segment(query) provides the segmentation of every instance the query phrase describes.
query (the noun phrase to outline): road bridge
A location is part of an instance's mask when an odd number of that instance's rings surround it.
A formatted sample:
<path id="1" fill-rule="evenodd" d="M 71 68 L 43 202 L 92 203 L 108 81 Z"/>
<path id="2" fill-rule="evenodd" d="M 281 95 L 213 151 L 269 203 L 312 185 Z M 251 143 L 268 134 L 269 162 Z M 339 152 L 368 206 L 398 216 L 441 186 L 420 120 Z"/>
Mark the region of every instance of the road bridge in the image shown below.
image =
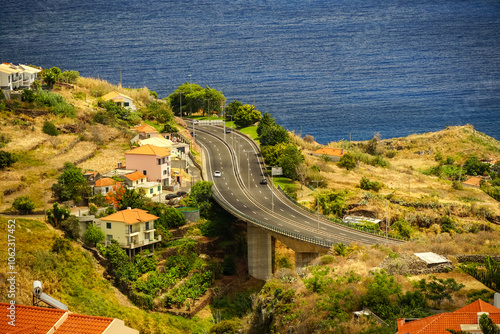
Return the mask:
<path id="1" fill-rule="evenodd" d="M 320 254 L 325 252 L 336 243 L 343 243 L 348 245 L 352 242 L 363 244 L 398 244 L 404 241 L 350 228 L 303 209 L 290 200 L 281 192 L 272 186 L 271 182 L 260 184 L 260 180 L 268 175 L 258 147 L 255 142 L 242 133 L 232 129 L 227 133 L 224 127 L 205 124 L 191 124 L 196 135 L 196 141 L 203 151 L 203 179 L 214 182 L 213 197 L 225 210 L 247 223 L 247 234 L 249 275 L 264 280 L 272 275 L 272 263 L 273 238 L 279 240 L 295 251 L 295 263 L 297 268 L 302 267 Z M 220 172 L 220 176 L 213 176 L 216 171 Z"/>

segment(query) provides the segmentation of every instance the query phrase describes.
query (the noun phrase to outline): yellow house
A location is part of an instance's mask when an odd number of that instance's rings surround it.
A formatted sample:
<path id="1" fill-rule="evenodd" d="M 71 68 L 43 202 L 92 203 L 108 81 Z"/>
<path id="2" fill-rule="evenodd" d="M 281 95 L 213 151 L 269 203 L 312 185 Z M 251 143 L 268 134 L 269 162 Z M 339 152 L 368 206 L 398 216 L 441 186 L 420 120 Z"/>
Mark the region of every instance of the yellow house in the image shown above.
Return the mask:
<path id="1" fill-rule="evenodd" d="M 127 251 L 131 258 L 138 252 L 142 251 L 143 247 L 147 247 L 152 246 L 152 252 L 154 252 L 154 244 L 161 241 L 161 234 L 155 238 L 155 234 L 154 221 L 160 217 L 147 213 L 147 211 L 135 208 L 133 209 L 129 208 L 109 215 L 100 219 L 100 223 L 97 224 L 106 235 L 106 244 L 114 240 L 118 241 L 119 245 Z"/>

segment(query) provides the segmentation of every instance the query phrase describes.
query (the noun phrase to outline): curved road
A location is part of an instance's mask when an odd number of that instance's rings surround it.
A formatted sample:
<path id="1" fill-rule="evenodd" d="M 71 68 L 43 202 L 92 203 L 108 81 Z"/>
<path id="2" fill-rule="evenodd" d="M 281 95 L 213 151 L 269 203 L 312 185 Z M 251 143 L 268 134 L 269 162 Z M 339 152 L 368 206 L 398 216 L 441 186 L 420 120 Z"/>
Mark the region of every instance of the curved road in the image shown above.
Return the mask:
<path id="1" fill-rule="evenodd" d="M 260 181 L 264 176 L 264 169 L 257 149 L 249 138 L 235 131 L 225 132 L 221 126 L 201 125 L 195 125 L 195 133 L 196 141 L 204 151 L 204 158 L 203 162 L 207 180 L 215 182 L 213 189 L 224 202 L 235 210 L 258 221 L 270 226 L 319 241 L 314 243 L 340 243 L 348 244 L 352 242 L 371 244 L 394 243 L 403 243 L 399 240 L 389 239 L 346 227 L 329 221 L 300 208 L 280 194 L 278 190 L 269 185 L 261 185 Z M 215 171 L 221 171 L 221 177 L 214 177 Z"/>

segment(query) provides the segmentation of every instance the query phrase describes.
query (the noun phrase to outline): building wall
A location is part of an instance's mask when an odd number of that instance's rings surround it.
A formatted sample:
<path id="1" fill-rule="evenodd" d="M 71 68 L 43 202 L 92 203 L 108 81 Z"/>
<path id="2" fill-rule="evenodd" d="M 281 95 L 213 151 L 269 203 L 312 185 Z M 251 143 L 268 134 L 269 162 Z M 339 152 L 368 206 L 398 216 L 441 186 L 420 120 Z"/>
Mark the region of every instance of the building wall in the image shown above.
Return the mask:
<path id="1" fill-rule="evenodd" d="M 5 74 L 7 73 L 0 72 L 0 86 L 3 87 L 10 86 L 9 80 L 10 74 Z"/>
<path id="2" fill-rule="evenodd" d="M 126 233 L 126 229 L 132 226 L 132 233 L 139 232 L 138 235 L 134 236 L 133 239 L 134 243 L 139 243 L 145 241 L 146 222 L 141 222 L 131 225 L 121 222 L 109 221 L 101 220 L 101 224 L 97 227 L 101 228 L 106 236 L 107 241 L 107 235 L 112 235 L 113 239 L 117 240 L 121 245 L 128 245 L 130 242 L 129 237 Z M 149 229 L 154 229 L 150 233 L 149 237 L 150 241 L 155 239 L 154 226 L 154 221 L 149 221 Z M 111 229 L 107 229 L 107 223 L 111 223 Z"/>
<path id="3" fill-rule="evenodd" d="M 162 157 L 156 155 L 154 156 L 134 154 L 126 154 L 126 165 L 128 169 L 135 169 L 141 172 L 147 176 L 148 181 L 155 182 L 159 182 L 163 185 L 169 185 L 170 177 L 170 156 L 165 157 L 165 162 L 158 166 L 157 159 L 162 159 Z M 163 181 L 166 180 L 166 183 Z"/>

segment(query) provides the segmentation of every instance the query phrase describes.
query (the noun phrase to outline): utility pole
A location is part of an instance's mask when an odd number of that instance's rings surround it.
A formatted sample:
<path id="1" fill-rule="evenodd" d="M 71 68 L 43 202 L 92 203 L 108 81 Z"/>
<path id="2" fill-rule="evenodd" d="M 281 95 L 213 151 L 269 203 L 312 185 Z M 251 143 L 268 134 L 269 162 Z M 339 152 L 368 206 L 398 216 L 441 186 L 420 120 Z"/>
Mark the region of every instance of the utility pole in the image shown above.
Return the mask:
<path id="1" fill-rule="evenodd" d="M 323 180 L 318 180 L 316 181 L 310 181 L 312 182 L 316 182 L 317 184 L 316 190 L 317 194 L 317 218 L 318 226 L 318 230 L 320 229 L 319 222 L 320 224 L 319 213 L 319 192 L 317 188 L 318 188 L 318 184 L 321 182 L 323 182 Z"/>
<path id="2" fill-rule="evenodd" d="M 408 200 L 410 203 L 411 197 L 411 172 L 409 175 L 408 186 L 409 196 Z"/>
<path id="3" fill-rule="evenodd" d="M 179 95 L 180 101 L 179 103 L 180 117 L 182 120 L 182 102 L 181 104 L 182 98 L 182 92 L 180 92 Z"/>
<path id="4" fill-rule="evenodd" d="M 386 201 L 386 225 L 385 223 L 386 227 L 385 225 L 386 229 L 386 239 L 388 239 L 388 213 L 387 206 L 388 208 L 387 199 Z"/>

